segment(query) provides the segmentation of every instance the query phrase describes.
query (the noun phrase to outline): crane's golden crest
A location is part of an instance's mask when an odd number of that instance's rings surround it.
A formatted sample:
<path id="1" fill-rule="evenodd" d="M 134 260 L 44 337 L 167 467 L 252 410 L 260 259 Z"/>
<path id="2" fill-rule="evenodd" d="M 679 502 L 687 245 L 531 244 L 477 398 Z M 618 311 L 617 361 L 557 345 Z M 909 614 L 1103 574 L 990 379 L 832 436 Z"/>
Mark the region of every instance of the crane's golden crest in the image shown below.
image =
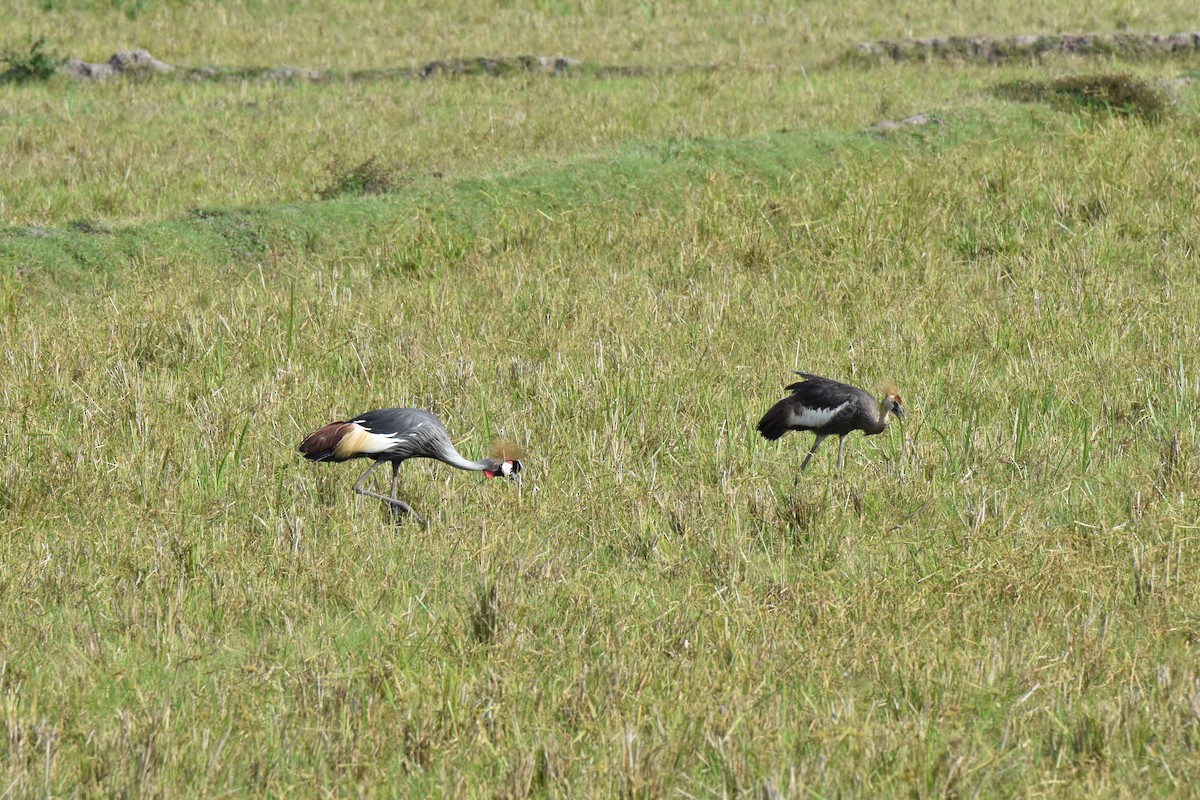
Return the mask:
<path id="1" fill-rule="evenodd" d="M 526 455 L 525 451 L 520 447 L 513 443 L 505 439 L 497 439 L 492 442 L 491 451 L 492 457 L 500 461 L 516 461 L 524 459 Z"/>

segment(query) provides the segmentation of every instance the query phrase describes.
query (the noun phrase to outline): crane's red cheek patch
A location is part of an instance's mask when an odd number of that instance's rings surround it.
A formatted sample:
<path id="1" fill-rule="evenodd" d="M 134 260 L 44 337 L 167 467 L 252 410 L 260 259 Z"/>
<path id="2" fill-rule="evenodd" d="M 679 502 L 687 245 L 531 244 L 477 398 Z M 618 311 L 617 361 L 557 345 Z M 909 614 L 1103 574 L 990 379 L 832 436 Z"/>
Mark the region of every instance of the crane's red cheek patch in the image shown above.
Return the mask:
<path id="1" fill-rule="evenodd" d="M 494 478 L 497 473 L 492 470 L 483 470 L 485 477 L 490 478 Z"/>

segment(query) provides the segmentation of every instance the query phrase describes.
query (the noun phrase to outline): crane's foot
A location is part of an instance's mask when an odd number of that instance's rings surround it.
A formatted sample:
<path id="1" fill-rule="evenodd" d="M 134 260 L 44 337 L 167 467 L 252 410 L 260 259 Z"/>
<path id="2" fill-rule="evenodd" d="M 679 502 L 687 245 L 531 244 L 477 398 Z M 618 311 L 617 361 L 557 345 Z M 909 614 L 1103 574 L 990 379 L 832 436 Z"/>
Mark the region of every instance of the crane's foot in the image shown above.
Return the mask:
<path id="1" fill-rule="evenodd" d="M 420 524 L 428 526 L 428 522 L 423 518 L 415 513 L 407 503 L 397 500 L 390 500 L 389 505 L 392 515 L 394 521 L 398 524 L 406 518 L 411 518 Z"/>
<path id="2" fill-rule="evenodd" d="M 423 524 L 428 524 L 425 520 L 415 513 L 412 509 L 406 502 L 368 490 L 356 487 L 356 493 L 361 495 L 378 499 L 387 504 L 392 514 L 394 520 L 399 523 L 403 518 L 400 514 L 403 514 L 413 518 Z"/>

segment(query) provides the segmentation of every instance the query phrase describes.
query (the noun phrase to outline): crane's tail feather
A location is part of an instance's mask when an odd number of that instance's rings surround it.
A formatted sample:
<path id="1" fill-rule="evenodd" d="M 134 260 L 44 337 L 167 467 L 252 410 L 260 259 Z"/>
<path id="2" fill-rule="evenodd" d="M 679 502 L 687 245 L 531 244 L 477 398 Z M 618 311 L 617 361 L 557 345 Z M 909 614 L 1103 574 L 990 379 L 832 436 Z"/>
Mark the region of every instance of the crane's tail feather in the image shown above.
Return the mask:
<path id="1" fill-rule="evenodd" d="M 757 425 L 757 429 L 763 437 L 769 440 L 777 440 L 791 428 L 790 421 L 789 404 L 792 398 L 785 398 L 774 405 L 764 415 Z"/>
<path id="2" fill-rule="evenodd" d="M 307 436 L 299 446 L 299 450 L 307 459 L 315 461 L 334 461 L 345 460 L 346 455 L 337 451 L 344 450 L 338 446 L 346 436 L 360 429 L 356 424 L 348 422 L 335 422 L 326 425 Z"/>

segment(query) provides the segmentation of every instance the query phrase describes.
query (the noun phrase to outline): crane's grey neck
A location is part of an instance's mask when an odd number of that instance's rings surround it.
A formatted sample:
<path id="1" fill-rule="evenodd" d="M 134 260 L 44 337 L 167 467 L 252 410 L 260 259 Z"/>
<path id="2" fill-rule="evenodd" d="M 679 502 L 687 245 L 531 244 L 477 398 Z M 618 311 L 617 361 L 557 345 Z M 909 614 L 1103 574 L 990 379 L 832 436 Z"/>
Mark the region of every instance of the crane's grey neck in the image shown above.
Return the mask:
<path id="1" fill-rule="evenodd" d="M 493 459 L 483 459 L 472 461 L 465 458 L 451 445 L 447 444 L 442 448 L 440 459 L 449 465 L 463 470 L 470 471 L 499 470 L 499 462 Z"/>
<path id="2" fill-rule="evenodd" d="M 864 433 L 871 434 L 877 434 L 883 432 L 887 424 L 889 413 L 889 409 L 887 405 L 887 399 L 884 398 L 879 401 L 876 411 L 876 420 L 874 424 L 864 429 Z"/>

